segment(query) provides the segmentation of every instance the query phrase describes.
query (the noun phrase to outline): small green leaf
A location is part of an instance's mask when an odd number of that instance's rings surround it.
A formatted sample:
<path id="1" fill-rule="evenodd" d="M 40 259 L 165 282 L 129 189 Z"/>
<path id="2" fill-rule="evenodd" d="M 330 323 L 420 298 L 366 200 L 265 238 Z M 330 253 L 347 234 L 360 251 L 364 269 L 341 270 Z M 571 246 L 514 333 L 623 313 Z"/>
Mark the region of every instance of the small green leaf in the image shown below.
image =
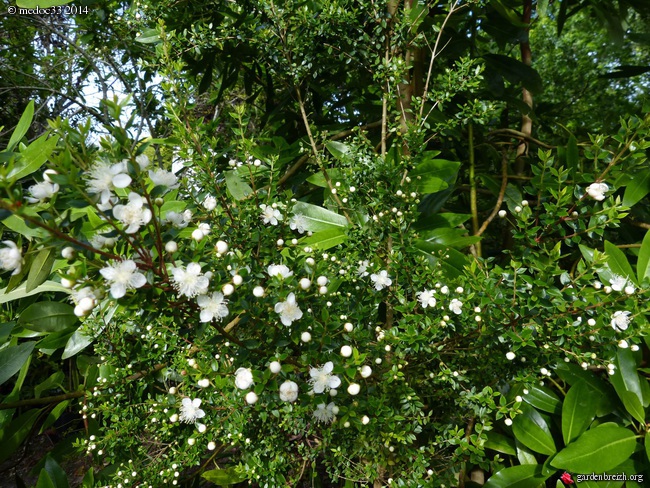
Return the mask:
<path id="1" fill-rule="evenodd" d="M 44 332 L 58 332 L 74 325 L 78 319 L 74 313 L 74 308 L 70 305 L 65 303 L 44 301 L 35 303 L 26 308 L 21 314 L 17 322 L 31 330 Z"/>
<path id="2" fill-rule="evenodd" d="M 47 133 L 33 142 L 20 153 L 21 157 L 13 170 L 8 174 L 8 178 L 17 180 L 29 175 L 38 170 L 47 160 L 53 151 L 57 144 L 59 137 L 56 135 L 48 138 Z"/>
<path id="3" fill-rule="evenodd" d="M 43 469 L 47 472 L 57 488 L 69 488 L 69 485 L 66 473 L 56 461 L 49 453 L 45 459 L 45 465 Z"/>
<path id="4" fill-rule="evenodd" d="M 562 411 L 562 402 L 554 392 L 547 387 L 539 386 L 534 386 L 529 389 L 529 393 L 523 395 L 524 401 L 536 408 L 536 409 L 551 413 L 558 414 Z"/>
<path id="5" fill-rule="evenodd" d="M 57 292 L 70 293 L 70 291 L 58 283 L 52 281 L 48 281 L 29 292 L 26 291 L 24 283 L 7 294 L 5 289 L 0 290 L 0 304 L 27 297 L 48 291 L 53 291 Z"/>
<path id="6" fill-rule="evenodd" d="M 301 242 L 303 244 L 312 246 L 322 251 L 338 245 L 346 241 L 347 237 L 343 229 L 335 228 L 312 233 L 312 236 L 304 238 Z"/>
<path id="7" fill-rule="evenodd" d="M 39 434 L 41 434 L 54 424 L 63 413 L 68 407 L 72 400 L 67 400 L 57 404 L 49 413 L 43 424 L 40 429 Z"/>
<path id="8" fill-rule="evenodd" d="M 645 236 L 642 242 L 638 257 L 637 264 L 637 271 L 638 283 L 641 284 L 645 278 L 650 276 L 650 231 L 648 231 Z"/>
<path id="9" fill-rule="evenodd" d="M 218 485 L 228 485 L 232 484 L 239 483 L 246 480 L 248 478 L 246 476 L 237 473 L 234 467 L 229 468 L 221 469 L 216 469 L 204 472 L 202 475 L 203 478 L 209 481 Z"/>
<path id="10" fill-rule="evenodd" d="M 297 202 L 293 208 L 293 213 L 297 215 L 302 215 L 307 221 L 306 229 L 315 232 L 323 230 L 330 230 L 334 228 L 338 228 L 341 229 L 348 226 L 347 219 L 343 216 L 319 206 L 310 204 L 303 202 Z"/>
<path id="11" fill-rule="evenodd" d="M 345 157 L 350 151 L 349 147 L 345 144 L 340 142 L 335 141 L 331 141 L 327 143 L 326 142 L 325 146 L 332 155 L 337 159 L 341 160 L 345 158 Z"/>
<path id="12" fill-rule="evenodd" d="M 136 42 L 144 44 L 151 44 L 160 42 L 160 37 L 158 31 L 155 29 L 145 29 L 140 35 L 135 38 Z"/>
<path id="13" fill-rule="evenodd" d="M 534 451 L 544 454 L 550 455 L 556 453 L 556 447 L 548 425 L 542 416 L 534 409 L 525 404 L 522 404 L 523 414 L 515 417 L 513 421 L 512 429 L 515 436 L 522 444 Z"/>
<path id="14" fill-rule="evenodd" d="M 227 188 L 234 199 L 238 200 L 242 200 L 254 192 L 251 187 L 239 177 L 235 171 L 226 171 L 224 174 Z"/>
<path id="15" fill-rule="evenodd" d="M 33 238 L 46 239 L 49 235 L 46 230 L 36 227 L 30 227 L 26 224 L 25 220 L 17 215 L 13 214 L 2 221 L 2 223 L 8 228 L 26 237 L 30 240 Z"/>
<path id="16" fill-rule="evenodd" d="M 551 463 L 554 467 L 576 473 L 587 474 L 596 471 L 603 472 L 614 468 L 629 458 L 636 448 L 636 437 L 634 433 L 625 428 L 617 426 L 603 426 L 586 431 L 575 441 L 570 444 L 557 454 Z"/>
<path id="17" fill-rule="evenodd" d="M 650 170 L 645 170 L 631 176 L 631 179 L 627 185 L 623 197 L 623 205 L 627 207 L 632 207 L 646 196 L 650 191 Z"/>
<path id="18" fill-rule="evenodd" d="M 605 241 L 604 250 L 608 257 L 608 264 L 613 273 L 636 282 L 636 276 L 633 272 L 631 267 L 624 253 L 615 245 L 608 241 Z"/>
<path id="19" fill-rule="evenodd" d="M 455 177 L 460 167 L 460 163 L 455 161 L 451 161 L 440 159 L 430 159 L 422 162 L 408 174 L 419 193 L 423 194 L 434 193 L 445 189 L 449 187 L 447 180 Z"/>
<path id="20" fill-rule="evenodd" d="M 321 171 L 320 171 L 305 179 L 310 183 L 316 186 L 324 188 L 328 188 L 328 185 L 324 175 Z M 336 169 L 328 169 L 327 172 L 329 177 L 332 182 L 337 182 L 343 178 L 343 174 L 340 170 Z"/>
<path id="21" fill-rule="evenodd" d="M 35 398 L 39 398 L 43 392 L 56 387 L 60 387 L 65 379 L 65 374 L 61 371 L 57 371 L 51 375 L 45 380 L 34 387 Z"/>
<path id="22" fill-rule="evenodd" d="M 72 335 L 66 344 L 64 351 L 62 355 L 62 359 L 67 359 L 77 354 L 83 350 L 87 347 L 94 341 L 94 337 L 90 336 L 79 330 L 76 330 Z"/>
<path id="23" fill-rule="evenodd" d="M 29 103 L 25 109 L 10 139 L 7 149 L 8 151 L 12 151 L 15 145 L 19 143 L 27 132 L 31 124 L 33 118 L 34 110 L 34 102 L 32 99 Z"/>
<path id="24" fill-rule="evenodd" d="M 44 469 L 42 469 L 39 475 L 38 482 L 37 480 L 36 488 L 57 488 L 47 471 Z"/>
<path id="25" fill-rule="evenodd" d="M 54 263 L 56 254 L 54 248 L 45 248 L 40 251 L 31 265 L 25 286 L 25 291 L 29 292 L 35 289 L 40 285 L 45 282 L 51 273 L 52 267 Z"/>
<path id="26" fill-rule="evenodd" d="M 484 486 L 484 488 L 527 488 L 536 487 L 543 484 L 548 477 L 543 474 L 543 469 L 541 465 L 531 464 L 526 464 L 502 469 L 490 478 Z"/>
<path id="27" fill-rule="evenodd" d="M 578 382 L 569 389 L 562 406 L 562 432 L 565 445 L 573 441 L 587 429 L 593 420 L 596 414 L 597 399 L 596 395 L 590 387 L 584 382 Z"/>
<path id="28" fill-rule="evenodd" d="M 28 359 L 33 350 L 36 342 L 25 342 L 16 346 L 7 347 L 1 350 L 0 351 L 0 385 L 4 383 L 20 370 L 23 365 Z"/>
<path id="29" fill-rule="evenodd" d="M 487 439 L 484 444 L 485 448 L 489 449 L 509 455 L 514 456 L 516 455 L 516 449 L 515 440 L 509 437 L 491 431 L 487 433 Z"/>

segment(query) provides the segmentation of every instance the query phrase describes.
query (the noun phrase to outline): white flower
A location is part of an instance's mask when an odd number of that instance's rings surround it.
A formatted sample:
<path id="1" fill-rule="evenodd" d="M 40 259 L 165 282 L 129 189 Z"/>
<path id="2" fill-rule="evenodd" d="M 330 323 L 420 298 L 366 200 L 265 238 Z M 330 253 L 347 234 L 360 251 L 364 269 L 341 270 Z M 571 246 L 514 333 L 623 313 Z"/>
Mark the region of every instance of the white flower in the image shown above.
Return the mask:
<path id="1" fill-rule="evenodd" d="M 388 272 L 386 270 L 382 270 L 377 274 L 372 274 L 371 279 L 373 282 L 376 290 L 379 291 L 386 287 L 391 286 L 392 282 L 391 278 L 388 276 Z"/>
<path id="2" fill-rule="evenodd" d="M 243 368 L 239 367 L 235 373 L 235 386 L 240 389 L 244 390 L 249 388 L 253 383 L 253 377 L 252 372 L 250 368 Z"/>
<path id="3" fill-rule="evenodd" d="M 182 213 L 179 213 L 171 211 L 168 211 L 165 216 L 165 220 L 170 223 L 175 227 L 180 229 L 184 228 L 188 226 L 192 218 L 192 214 L 190 210 L 186 210 Z"/>
<path id="4" fill-rule="evenodd" d="M 281 321 L 285 326 L 289 326 L 293 321 L 298 320 L 303 316 L 303 313 L 297 305 L 294 293 L 290 293 L 287 298 L 285 302 L 276 303 L 275 308 L 275 312 L 279 314 Z"/>
<path id="5" fill-rule="evenodd" d="M 129 203 L 126 205 L 116 205 L 113 210 L 113 214 L 116 218 L 127 226 L 124 232 L 131 234 L 137 232 L 142 225 L 146 225 L 152 218 L 152 212 L 148 208 L 144 207 L 144 199 L 138 194 L 132 191 L 129 195 Z"/>
<path id="6" fill-rule="evenodd" d="M 361 277 L 365 277 L 369 275 L 369 272 L 367 272 L 367 269 L 370 265 L 369 260 L 359 261 L 359 266 L 357 270 L 357 275 Z"/>
<path id="7" fill-rule="evenodd" d="M 215 318 L 220 321 L 228 315 L 229 311 L 227 307 L 227 301 L 222 293 L 216 292 L 211 295 L 202 295 L 198 296 L 197 301 L 198 304 L 201 309 L 200 316 L 201 322 L 210 322 Z"/>
<path id="8" fill-rule="evenodd" d="M 627 330 L 628 327 L 631 320 L 630 316 L 632 312 L 626 311 L 616 311 L 612 317 L 611 324 L 615 331 L 619 332 Z"/>
<path id="9" fill-rule="evenodd" d="M 178 177 L 172 172 L 159 168 L 154 171 L 149 170 L 149 177 L 152 182 L 157 186 L 164 186 L 170 189 L 174 189 L 179 187 Z"/>
<path id="10" fill-rule="evenodd" d="M 588 195 L 592 198 L 598 201 L 601 201 L 605 199 L 605 193 L 609 190 L 609 186 L 604 183 L 593 183 L 588 186 L 586 190 Z"/>
<path id="11" fill-rule="evenodd" d="M 180 421 L 188 423 L 194 422 L 198 419 L 205 417 L 205 412 L 199 408 L 203 400 L 196 398 L 192 400 L 188 398 L 182 398 L 182 404 L 180 410 Z"/>
<path id="12" fill-rule="evenodd" d="M 458 315 L 462 313 L 462 305 L 463 305 L 461 301 L 457 299 L 452 299 L 449 306 L 449 310 Z"/>
<path id="13" fill-rule="evenodd" d="M 150 165 L 150 161 L 147 155 L 145 154 L 141 154 L 135 158 L 136 162 L 139 166 L 141 170 L 145 169 Z"/>
<path id="14" fill-rule="evenodd" d="M 617 275 L 613 275 L 613 276 L 610 280 L 611 288 L 616 291 L 622 291 L 626 287 L 628 282 L 627 278 Z"/>
<path id="15" fill-rule="evenodd" d="M 635 293 L 635 287 L 632 285 L 628 285 L 624 288 L 624 292 L 628 295 L 631 295 Z"/>
<path id="16" fill-rule="evenodd" d="M 337 388 L 342 383 L 338 376 L 332 374 L 334 366 L 332 361 L 327 362 L 319 368 L 310 367 L 310 379 L 309 381 L 312 386 L 314 393 L 323 393 L 324 391 L 328 391 L 332 388 Z"/>
<path id="17" fill-rule="evenodd" d="M 192 262 L 188 264 L 186 269 L 179 267 L 171 267 L 173 287 L 178 291 L 179 296 L 185 295 L 189 298 L 199 295 L 205 294 L 209 285 L 209 280 L 207 276 L 201 274 L 201 266 L 197 263 Z"/>
<path id="18" fill-rule="evenodd" d="M 128 174 L 126 164 L 123 162 L 111 165 L 109 161 L 99 160 L 89 171 L 89 180 L 87 184 L 89 193 L 100 195 L 100 200 L 103 204 L 107 204 L 112 196 L 112 191 L 117 188 L 126 188 L 131 183 L 132 179 Z"/>
<path id="19" fill-rule="evenodd" d="M 436 299 L 433 295 L 435 290 L 425 290 L 416 294 L 423 308 L 431 307 L 435 307 L 436 303 Z"/>
<path id="20" fill-rule="evenodd" d="M 331 423 L 335 416 L 334 412 L 336 408 L 335 404 L 332 402 L 327 405 L 324 403 L 319 404 L 313 414 L 314 419 L 318 422 L 323 423 Z"/>
<path id="21" fill-rule="evenodd" d="M 289 226 L 291 230 L 297 230 L 301 234 L 305 233 L 307 229 L 308 225 L 308 220 L 302 214 L 296 214 L 290 219 Z"/>
<path id="22" fill-rule="evenodd" d="M 23 260 L 21 251 L 14 242 L 7 240 L 1 243 L 8 247 L 0 248 L 0 267 L 4 270 L 13 270 L 12 276 L 21 272 Z"/>
<path id="23" fill-rule="evenodd" d="M 112 297 L 118 299 L 125 295 L 127 290 L 139 288 L 145 285 L 147 281 L 145 276 L 137 270 L 136 264 L 133 260 L 116 261 L 107 267 L 100 270 L 100 272 L 105 279 L 111 283 L 110 293 Z"/>
<path id="24" fill-rule="evenodd" d="M 299 390 L 298 386 L 295 382 L 291 381 L 286 381 L 280 385 L 279 390 L 279 396 L 282 401 L 290 402 L 294 402 L 298 398 Z"/>
<path id="25" fill-rule="evenodd" d="M 286 278 L 293 275 L 293 272 L 285 265 L 277 265 L 273 264 L 267 267 L 267 271 L 270 277 L 278 277 L 282 279 Z"/>
<path id="26" fill-rule="evenodd" d="M 31 196 L 25 199 L 30 203 L 35 203 L 44 201 L 44 200 L 52 198 L 59 190 L 59 185 L 55 183 L 51 183 L 47 181 L 43 181 L 29 187 L 28 191 L 30 192 Z"/>
<path id="27" fill-rule="evenodd" d="M 211 211 L 215 209 L 217 205 L 217 202 L 215 197 L 210 195 L 208 195 L 204 200 L 202 204 L 205 209 L 209 211 Z"/>
<path id="28" fill-rule="evenodd" d="M 370 366 L 366 365 L 365 365 L 361 367 L 360 373 L 363 378 L 367 378 L 371 376 L 372 372 L 372 368 Z"/>
<path id="29" fill-rule="evenodd" d="M 269 367 L 270 371 L 274 374 L 276 374 L 280 373 L 281 369 L 281 363 L 277 361 L 272 361 L 269 365 Z"/>
<path id="30" fill-rule="evenodd" d="M 268 206 L 264 204 L 261 204 L 260 207 L 262 209 L 262 213 L 260 217 L 263 221 L 264 224 L 269 224 L 277 226 L 279 221 L 283 220 L 283 217 L 279 210 L 275 209 L 271 206 Z"/>

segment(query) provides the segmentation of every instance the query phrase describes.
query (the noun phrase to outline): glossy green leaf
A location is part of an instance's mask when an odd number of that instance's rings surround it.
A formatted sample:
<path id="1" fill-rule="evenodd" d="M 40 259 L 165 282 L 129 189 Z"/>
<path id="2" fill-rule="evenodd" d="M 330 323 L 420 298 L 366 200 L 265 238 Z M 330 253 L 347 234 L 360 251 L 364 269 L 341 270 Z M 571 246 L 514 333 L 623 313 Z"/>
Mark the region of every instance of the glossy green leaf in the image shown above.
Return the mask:
<path id="1" fill-rule="evenodd" d="M 41 411 L 40 409 L 31 409 L 24 413 L 0 430 L 0 464 L 9 459 L 26 438 L 30 432 Z"/>
<path id="2" fill-rule="evenodd" d="M 307 220 L 306 228 L 313 232 L 325 230 L 329 230 L 333 228 L 343 228 L 348 226 L 348 223 L 345 217 L 336 213 L 319 206 L 310 204 L 303 202 L 297 202 L 293 208 L 293 213 L 297 215 L 302 215 Z"/>
<path id="3" fill-rule="evenodd" d="M 203 478 L 209 481 L 218 485 L 227 485 L 232 484 L 239 483 L 247 479 L 245 475 L 238 474 L 234 468 L 227 468 L 223 469 L 216 469 L 204 472 L 202 475 Z"/>
<path id="4" fill-rule="evenodd" d="M 535 452 L 550 455 L 556 452 L 556 447 L 548 425 L 542 416 L 534 409 L 522 403 L 523 414 L 516 416 L 513 420 L 512 430 L 518 441 Z"/>
<path id="5" fill-rule="evenodd" d="M 25 291 L 30 292 L 46 281 L 49 276 L 50 276 L 55 259 L 56 253 L 54 248 L 45 248 L 40 251 L 32 263 L 25 285 Z"/>
<path id="6" fill-rule="evenodd" d="M 646 456 L 650 462 L 650 436 L 648 435 L 647 434 L 644 438 L 644 444 Z"/>
<path id="7" fill-rule="evenodd" d="M 483 57 L 488 67 L 496 71 L 507 80 L 511 83 L 516 84 L 520 84 L 532 93 L 537 94 L 543 92 L 543 82 L 541 77 L 537 71 L 519 60 L 509 56 L 498 54 L 484 54 Z"/>
<path id="8" fill-rule="evenodd" d="M 641 284 L 646 277 L 650 277 L 650 231 L 647 231 L 640 247 L 637 263 L 637 273 L 638 283 Z"/>
<path id="9" fill-rule="evenodd" d="M 66 473 L 56 461 L 49 453 L 45 459 L 45 465 L 43 469 L 46 471 L 57 488 L 69 488 L 69 485 Z"/>
<path id="10" fill-rule="evenodd" d="M 307 237 L 302 240 L 302 244 L 307 245 L 322 251 L 336 246 L 345 242 L 347 238 L 344 229 L 334 228 L 313 233 L 312 236 Z"/>
<path id="11" fill-rule="evenodd" d="M 588 474 L 596 471 L 603 472 L 614 468 L 629 458 L 636 448 L 636 438 L 633 432 L 625 428 L 617 426 L 603 426 L 586 431 L 575 441 L 570 444 L 557 454 L 551 463 L 554 467 L 576 473 Z"/>
<path id="12" fill-rule="evenodd" d="M 82 481 L 82 488 L 94 488 L 95 484 L 94 473 L 92 466 L 86 473 Z"/>
<path id="13" fill-rule="evenodd" d="M 622 377 L 625 388 L 636 395 L 642 403 L 643 401 L 643 393 L 641 385 L 642 382 L 647 382 L 647 380 L 640 377 L 637 370 L 639 364 L 635 355 L 629 348 L 618 348 L 615 363 L 617 367 L 616 374 L 620 373 Z"/>
<path id="14" fill-rule="evenodd" d="M 604 246 L 605 252 L 608 257 L 608 264 L 612 272 L 616 274 L 630 279 L 636 283 L 636 276 L 633 272 L 628 260 L 623 252 L 615 245 L 606 240 Z"/>
<path id="15" fill-rule="evenodd" d="M 481 236 L 468 236 L 466 230 L 462 229 L 444 227 L 431 230 L 423 231 L 420 234 L 423 240 L 444 247 L 463 248 L 476 243 L 481 240 Z"/>
<path id="16" fill-rule="evenodd" d="M 82 351 L 87 347 L 94 341 L 94 337 L 88 335 L 80 330 L 76 330 L 72 335 L 66 344 L 64 351 L 62 355 L 62 359 L 67 359 L 77 354 Z"/>
<path id="17" fill-rule="evenodd" d="M 41 434 L 54 424 L 59 418 L 66 410 L 71 402 L 71 400 L 66 400 L 59 403 L 49 412 L 47 417 L 41 426 L 39 434 Z"/>
<path id="18" fill-rule="evenodd" d="M 11 346 L 0 350 L 0 384 L 4 383 L 21 369 L 23 365 L 28 359 L 33 350 L 36 343 L 32 341 L 33 342 L 25 342 L 16 346 Z"/>
<path id="19" fill-rule="evenodd" d="M 336 141 L 331 141 L 324 144 L 327 149 L 335 158 L 340 160 L 345 158 L 346 155 L 350 153 L 350 148 L 346 144 Z"/>
<path id="20" fill-rule="evenodd" d="M 643 171 L 632 175 L 630 180 L 626 187 L 623 198 L 623 206 L 632 207 L 646 196 L 650 191 L 650 168 Z"/>
<path id="21" fill-rule="evenodd" d="M 141 34 L 135 38 L 136 42 L 144 44 L 152 44 L 157 43 L 161 41 L 158 31 L 155 29 L 145 29 Z"/>
<path id="22" fill-rule="evenodd" d="M 589 426 L 595 417 L 597 405 L 597 394 L 584 382 L 578 382 L 571 387 L 568 391 L 562 406 L 562 431 L 564 443 L 568 444 L 573 441 L 583 433 Z"/>
<path id="23" fill-rule="evenodd" d="M 16 180 L 23 178 L 35 172 L 47 161 L 57 144 L 59 137 L 55 135 L 48 139 L 48 135 L 45 134 L 33 142 L 20 153 L 21 157 L 13 170 L 9 173 L 8 178 Z"/>
<path id="24" fill-rule="evenodd" d="M 515 440 L 511 438 L 495 432 L 491 431 L 487 433 L 487 439 L 484 444 L 485 449 L 491 449 L 498 452 L 509 455 L 514 456 L 516 455 L 516 449 Z"/>
<path id="25" fill-rule="evenodd" d="M 562 402 L 556 394 L 549 388 L 537 385 L 530 388 L 528 393 L 522 395 L 524 401 L 536 408 L 536 409 L 551 413 L 558 414 L 562 411 Z"/>
<path id="26" fill-rule="evenodd" d="M 23 284 L 6 294 L 6 288 L 1 290 L 0 291 L 0 304 L 6 303 L 15 300 L 35 295 L 43 292 L 50 291 L 61 292 L 70 294 L 70 290 L 66 289 L 59 283 L 52 281 L 47 281 L 28 293 L 26 290 L 26 285 Z"/>
<path id="27" fill-rule="evenodd" d="M 531 464 L 535 465 L 539 464 L 536 457 L 534 452 L 525 446 L 519 441 L 517 439 L 516 444 L 516 456 L 519 463 L 523 465 L 527 464 Z"/>
<path id="28" fill-rule="evenodd" d="M 74 325 L 78 320 L 71 305 L 65 303 L 44 301 L 45 302 L 37 302 L 31 305 L 24 310 L 19 317 L 18 322 L 30 330 L 45 332 L 58 332 Z"/>
<path id="29" fill-rule="evenodd" d="M 542 484 L 548 477 L 543 474 L 541 465 L 529 464 L 504 468 L 491 477 L 484 486 L 484 488 L 529 488 L 536 487 Z"/>
<path id="30" fill-rule="evenodd" d="M 39 475 L 38 482 L 37 480 L 36 488 L 57 488 L 50 476 L 48 472 L 46 470 L 42 469 Z"/>
<path id="31" fill-rule="evenodd" d="M 13 132 L 7 147 L 7 151 L 11 151 L 18 142 L 20 142 L 27 132 L 32 122 L 34 111 L 34 102 L 32 99 L 29 103 L 25 109 L 16 127 Z"/>
<path id="32" fill-rule="evenodd" d="M 328 185 L 324 175 L 321 171 L 320 171 L 305 179 L 310 183 L 316 186 L 323 188 L 328 188 Z M 328 169 L 327 172 L 330 179 L 333 183 L 339 181 L 343 178 L 343 174 L 340 170 L 336 169 Z"/>
<path id="33" fill-rule="evenodd" d="M 451 161 L 440 159 L 430 159 L 422 162 L 408 174 L 419 193 L 423 194 L 434 193 L 446 189 L 449 185 L 446 180 L 455 177 L 460 167 L 460 163 L 455 161 Z"/>
<path id="34" fill-rule="evenodd" d="M 238 200 L 242 200 L 252 194 L 253 192 L 252 188 L 245 182 L 239 177 L 235 171 L 227 171 L 224 173 L 226 182 L 226 186 L 232 197 Z"/>
<path id="35" fill-rule="evenodd" d="M 599 399 L 597 402 L 597 416 L 602 416 L 612 412 L 615 408 L 615 404 L 613 400 L 614 393 L 609 385 L 589 371 L 585 371 L 579 366 L 574 364 L 561 362 L 556 366 L 555 371 L 562 380 L 572 385 L 578 382 L 583 381 L 596 393 L 595 397 Z"/>
<path id="36" fill-rule="evenodd" d="M 35 398 L 39 398 L 43 392 L 56 387 L 60 387 L 65 379 L 65 374 L 61 371 L 57 371 L 49 376 L 49 377 L 34 387 Z"/>
<path id="37" fill-rule="evenodd" d="M 2 223 L 8 228 L 26 237 L 30 240 L 33 238 L 37 238 L 44 239 L 48 237 L 48 233 L 43 229 L 36 227 L 29 227 L 26 223 L 24 219 L 16 215 L 12 215 L 2 221 Z"/>

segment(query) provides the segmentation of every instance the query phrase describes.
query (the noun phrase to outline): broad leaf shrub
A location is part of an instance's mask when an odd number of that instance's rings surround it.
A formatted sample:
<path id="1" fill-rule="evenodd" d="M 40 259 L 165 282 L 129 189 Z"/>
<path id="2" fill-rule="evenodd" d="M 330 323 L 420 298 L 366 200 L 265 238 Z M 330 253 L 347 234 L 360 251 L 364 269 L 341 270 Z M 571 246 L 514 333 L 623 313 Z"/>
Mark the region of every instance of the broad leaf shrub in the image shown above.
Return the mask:
<path id="1" fill-rule="evenodd" d="M 533 178 L 523 192 L 536 198 L 529 202 L 511 185 L 496 225 L 510 225 L 516 243 L 505 257 L 476 260 L 459 251 L 477 241 L 459 227 L 469 215 L 442 212 L 423 219 L 418 209 L 427 192 L 434 196 L 454 180 L 460 164 L 426 153 L 402 160 L 394 148 L 382 159 L 361 138 L 327 146 L 322 167 L 307 183 L 318 190 L 303 198 L 287 189 L 279 190 L 281 148 L 245 139 L 242 146 L 220 152 L 181 138 L 152 142 L 175 145 L 184 170 L 164 159 L 150 160 L 152 141 L 133 141 L 117 123 L 96 147 L 86 146 L 83 130 L 53 120 L 51 134 L 5 152 L 3 212 L 5 229 L 0 257 L 5 285 L 1 381 L 14 386 L 3 401 L 4 460 L 36 424 L 48 426 L 67 408 L 74 408 L 83 418 L 84 432 L 75 445 L 93 459 L 88 479 L 102 486 L 160 486 L 181 484 L 199 475 L 220 485 L 244 481 L 261 486 L 289 486 L 324 472 L 332 482 L 351 480 L 406 486 L 453 486 L 473 468 L 496 474 L 486 486 L 508 486 L 528 478 L 534 486 L 562 472 L 581 473 L 601 470 L 635 472 L 647 468 L 647 455 L 636 446 L 643 438 L 650 394 L 646 378 L 638 373 L 646 328 L 649 238 L 643 239 L 634 270 L 623 251 L 603 238 L 628 213 L 615 184 L 634 161 L 628 142 L 597 140 L 584 151 L 594 157 L 593 172 L 567 170 L 551 152 L 540 152 Z M 33 396 L 22 384 L 37 365 L 47 364 L 47 375 L 33 392 L 65 392 L 30 409 L 18 400 Z M 635 121 L 634 145 L 645 150 L 644 123 Z M 65 364 L 76 370 L 76 385 L 64 384 Z M 105 102 L 117 119 L 123 106 Z"/>

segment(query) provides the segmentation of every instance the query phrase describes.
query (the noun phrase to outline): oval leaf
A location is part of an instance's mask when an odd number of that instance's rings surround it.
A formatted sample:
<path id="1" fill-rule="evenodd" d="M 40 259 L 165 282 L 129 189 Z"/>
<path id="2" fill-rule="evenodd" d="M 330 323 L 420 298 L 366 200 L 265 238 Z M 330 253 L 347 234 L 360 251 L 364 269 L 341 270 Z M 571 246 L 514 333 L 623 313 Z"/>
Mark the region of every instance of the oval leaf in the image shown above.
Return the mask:
<path id="1" fill-rule="evenodd" d="M 536 408 L 536 409 L 551 413 L 558 414 L 562 411 L 562 402 L 554 392 L 548 388 L 540 386 L 534 386 L 529 389 L 529 393 L 523 395 L 524 401 Z"/>
<path id="2" fill-rule="evenodd" d="M 490 478 L 484 486 L 484 488 L 528 488 L 541 485 L 549 477 L 542 474 L 543 469 L 541 465 L 528 464 L 503 469 Z"/>
<path id="3" fill-rule="evenodd" d="M 518 415 L 513 421 L 512 429 L 517 439 L 525 446 L 536 452 L 549 455 L 556 453 L 556 447 L 548 426 L 546 422 L 538 412 L 523 403 L 522 408 L 524 412 L 522 415 Z"/>
<path id="4" fill-rule="evenodd" d="M 562 406 L 562 433 L 565 444 L 569 444 L 584 432 L 593 420 L 596 414 L 597 396 L 591 388 L 584 382 L 578 382 L 570 388 Z"/>
<path id="5" fill-rule="evenodd" d="M 26 308 L 20 316 L 18 322 L 28 329 L 41 332 L 58 332 L 74 325 L 78 319 L 74 313 L 74 308 L 70 305 L 65 303 L 44 301 L 35 303 Z"/>
<path id="6" fill-rule="evenodd" d="M 41 250 L 34 260 L 30 268 L 27 280 L 26 279 L 25 291 L 30 292 L 46 281 L 50 274 L 55 260 L 55 252 L 54 248 L 47 248 Z"/>
<path id="7" fill-rule="evenodd" d="M 608 241 L 605 241 L 604 250 L 608 257 L 608 264 L 612 272 L 620 276 L 625 277 L 635 282 L 636 282 L 636 276 L 633 272 L 628 260 L 623 252 L 615 245 Z"/>
<path id="8" fill-rule="evenodd" d="M 342 228 L 347 227 L 348 223 L 345 217 L 336 213 L 316 205 L 309 204 L 304 202 L 297 202 L 292 209 L 293 213 L 297 215 L 302 215 L 307 221 L 306 229 L 314 232 L 323 230 L 327 230 L 335 228 Z"/>
<path id="9" fill-rule="evenodd" d="M 576 473 L 588 474 L 596 471 L 603 472 L 614 468 L 629 458 L 636 448 L 636 435 L 626 428 L 615 426 L 604 426 L 586 431 L 580 437 L 557 454 L 551 463 L 554 467 Z"/>
<path id="10" fill-rule="evenodd" d="M 20 370 L 23 365 L 28 359 L 33 350 L 36 343 L 32 341 L 33 342 L 26 342 L 16 346 L 4 348 L 5 349 L 0 350 L 0 386 Z"/>

